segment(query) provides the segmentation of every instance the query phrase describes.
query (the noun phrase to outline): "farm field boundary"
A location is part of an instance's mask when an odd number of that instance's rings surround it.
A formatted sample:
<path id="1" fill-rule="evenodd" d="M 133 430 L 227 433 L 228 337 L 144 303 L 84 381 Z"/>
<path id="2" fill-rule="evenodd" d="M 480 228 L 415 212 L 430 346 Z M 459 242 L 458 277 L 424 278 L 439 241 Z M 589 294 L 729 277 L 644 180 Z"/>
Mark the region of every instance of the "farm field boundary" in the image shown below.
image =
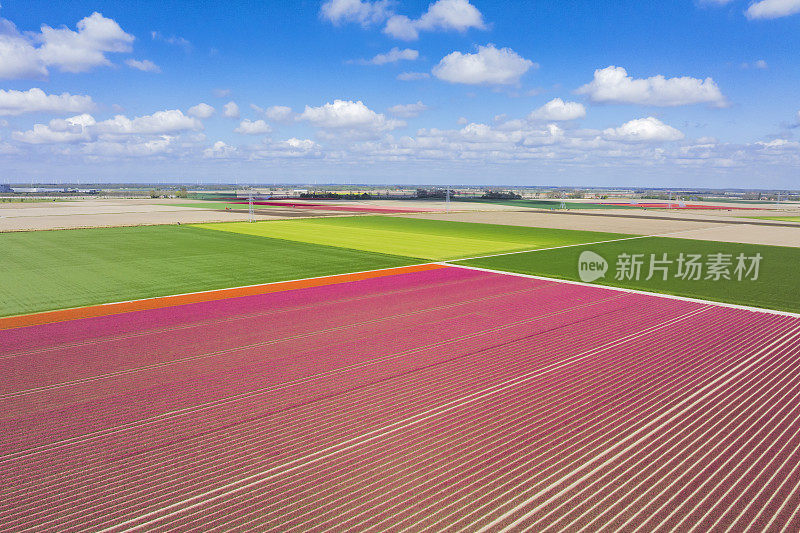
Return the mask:
<path id="1" fill-rule="evenodd" d="M 366 271 L 253 285 L 182 294 L 73 308 L 23 315 L 0 317 L 0 330 L 38 325 L 140 311 L 234 298 L 336 284 L 407 273 L 447 268 L 447 265 L 432 263 Z"/>
<path id="2" fill-rule="evenodd" d="M 3 273 L 0 277 L 0 317 L 201 291 L 418 264 L 426 262 L 423 258 L 397 256 L 352 249 L 230 233 L 216 232 L 191 227 L 170 225 L 123 228 L 103 228 L 15 233 L 0 233 L 0 249 L 4 250 Z"/>
<path id="3" fill-rule="evenodd" d="M 455 267 L 487 272 L 521 277 L 545 281 L 556 282 L 587 287 L 593 287 L 604 288 L 613 291 L 618 291 L 684 301 L 750 311 L 764 313 L 800 318 L 800 313 L 743 305 L 677 295 L 661 292 L 655 292 L 638 289 L 633 289 L 611 285 L 601 285 L 573 280 L 563 279 L 522 273 L 503 270 L 498 270 L 460 264 L 456 262 L 442 262 L 437 264 Z"/>
<path id="4" fill-rule="evenodd" d="M 0 291 L 12 295 L 4 299 L 7 316 L 26 315 L 24 311 L 41 312 L 229 288 L 386 268 L 402 265 L 418 265 L 426 262 L 418 246 L 434 248 L 442 241 L 425 242 L 431 233 L 445 226 L 453 234 L 476 234 L 484 248 L 488 239 L 490 247 L 501 248 L 538 236 L 538 247 L 479 254 L 459 262 L 497 270 L 526 273 L 561 279 L 575 279 L 577 252 L 593 247 L 626 246 L 636 251 L 635 243 L 652 242 L 653 236 L 632 236 L 566 230 L 546 231 L 535 228 L 458 223 L 384 217 L 345 217 L 336 224 L 303 223 L 303 227 L 327 229 L 333 235 L 363 224 L 380 228 L 407 228 L 401 239 L 410 242 L 408 251 L 419 255 L 406 257 L 340 247 L 187 227 L 123 228 L 49 232 L 44 241 L 34 246 L 26 238 L 20 239 L 17 255 L 28 268 L 11 269 L 0 283 Z M 777 283 L 763 283 L 747 289 L 764 289 L 766 297 L 753 290 L 720 296 L 719 291 L 703 283 L 682 287 L 608 283 L 612 285 L 736 304 L 798 311 L 785 292 L 776 291 Z M 782 255 L 796 253 L 789 248 L 730 245 L 747 252 L 769 250 L 764 279 L 773 281 L 778 278 L 790 284 L 797 281 L 790 272 L 781 272 L 797 258 L 784 261 Z M 148 256 L 159 253 L 159 249 L 150 248 L 151 238 L 166 238 L 167 259 L 149 263 Z M 24 299 L 40 298 L 42 303 L 13 306 L 15 291 Z M 720 243 L 692 240 L 707 249 L 729 247 Z M 58 281 L 71 269 L 78 273 L 71 284 Z M 130 250 L 115 248 L 116 240 L 129 238 Z M 536 269 L 542 261 L 529 254 L 540 254 L 548 259 L 546 270 Z M 84 256 L 75 256 L 75 251 L 88 243 L 88 249 Z M 671 239 L 671 247 L 686 246 L 687 241 Z M 184 291 L 170 290 L 165 282 L 173 279 L 178 281 L 174 287 Z M 386 242 L 387 231 L 377 231 L 381 242 Z M 300 277 L 291 276 L 290 272 L 312 274 Z M 253 280 L 249 283 L 235 283 L 234 280 Z M 104 289 L 107 284 L 114 284 L 113 290 Z M 260 228 L 258 224 L 244 224 L 248 227 Z M 613 238 L 597 241 L 598 236 Z M 103 239 L 111 239 L 105 248 Z M 290 221 L 289 228 L 300 221 Z M 204 253 L 203 246 L 213 249 Z"/>
<path id="5" fill-rule="evenodd" d="M 250 223 L 220 223 L 193 225 L 199 228 L 317 244 L 395 255 L 436 260 L 452 259 L 508 251 L 521 251 L 563 245 L 633 237 L 627 234 L 541 228 L 433 220 L 385 216 L 360 216 L 282 221 L 274 221 Z"/>
<path id="6" fill-rule="evenodd" d="M 0 281 L 0 315 L 11 316 L 254 285 L 444 261 L 560 279 L 577 279 L 577 256 L 582 250 L 596 248 L 616 252 L 718 252 L 727 250 L 765 256 L 761 281 L 733 286 L 723 283 L 682 283 L 673 280 L 659 285 L 614 282 L 607 277 L 599 283 L 695 298 L 790 311 L 800 310 L 792 295 L 800 291 L 800 282 L 790 267 L 800 261 L 800 249 L 677 239 L 654 240 L 663 236 L 617 234 L 387 217 L 362 216 L 332 219 L 235 224 L 231 232 L 226 224 L 212 224 L 195 227 L 112 228 L 0 235 L 0 242 L 14 259 Z"/>
<path id="7" fill-rule="evenodd" d="M 473 266 L 492 270 L 539 276 L 544 278 L 579 281 L 578 263 L 582 252 L 592 252 L 600 255 L 607 263 L 608 271 L 592 284 L 680 296 L 696 299 L 800 313 L 800 301 L 796 298 L 800 291 L 800 277 L 796 272 L 796 265 L 800 263 L 800 252 L 799 248 L 681 239 L 659 236 L 649 236 L 638 239 L 631 239 L 511 254 L 506 254 L 451 261 L 447 264 Z M 728 263 L 725 277 L 709 276 L 710 272 L 701 269 L 696 279 L 692 276 L 678 276 L 678 259 L 681 254 L 699 256 L 702 261 L 709 261 L 718 254 L 723 254 Z M 642 263 L 635 276 L 618 276 L 617 268 L 621 257 L 636 255 Z M 734 270 L 739 254 L 749 259 L 760 256 L 757 274 L 754 270 L 739 280 Z M 650 273 L 648 268 L 652 261 L 662 261 L 666 255 L 666 272 L 660 270 Z"/>

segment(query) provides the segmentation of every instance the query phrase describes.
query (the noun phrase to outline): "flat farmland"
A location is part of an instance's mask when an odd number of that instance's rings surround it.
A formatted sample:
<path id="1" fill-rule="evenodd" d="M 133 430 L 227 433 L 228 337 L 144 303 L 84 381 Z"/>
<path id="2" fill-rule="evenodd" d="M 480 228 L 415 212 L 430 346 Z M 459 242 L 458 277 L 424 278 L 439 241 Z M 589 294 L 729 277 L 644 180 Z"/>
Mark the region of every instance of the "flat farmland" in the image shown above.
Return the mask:
<path id="1" fill-rule="evenodd" d="M 485 268 L 575 281 L 579 281 L 578 262 L 583 251 L 594 251 L 607 261 L 609 269 L 605 276 L 593 282 L 598 284 L 698 298 L 730 303 L 796 312 L 800 312 L 800 277 L 797 273 L 797 266 L 800 262 L 800 248 L 655 237 L 643 238 L 589 245 L 467 260 L 461 264 Z M 704 265 L 699 280 L 678 278 L 677 260 L 681 253 L 700 255 L 705 266 L 709 255 L 720 253 L 729 255 L 728 279 L 711 277 Z M 642 265 L 638 279 L 616 279 L 615 270 L 617 259 L 622 254 L 641 254 Z M 751 280 L 753 273 L 739 281 L 734 271 L 739 253 L 751 258 L 758 253 L 761 257 L 757 280 Z M 666 280 L 662 271 L 654 271 L 652 278 L 648 280 L 651 254 L 660 261 L 665 253 L 670 262 Z"/>
<path id="2" fill-rule="evenodd" d="M 0 247 L 3 251 L 3 273 L 0 277 L 0 316 L 10 315 L 64 308 L 301 278 L 391 267 L 420 262 L 418 258 L 401 257 L 378 253 L 229 233 L 216 232 L 184 226 L 146 226 L 125 228 L 101 228 L 34 232 L 0 233 Z"/>
<path id="3" fill-rule="evenodd" d="M 780 246 L 800 247 L 800 227 L 791 222 L 770 220 L 752 220 L 748 217 L 740 217 L 714 212 L 683 211 L 677 212 L 642 210 L 627 210 L 622 212 L 582 210 L 558 211 L 517 210 L 504 212 L 464 212 L 441 214 L 407 215 L 414 218 L 509 225 L 544 228 L 556 228 L 570 230 L 608 232 L 655 236 L 666 235 L 675 238 Z"/>
<path id="4" fill-rule="evenodd" d="M 506 200 L 482 199 L 464 199 L 457 202 L 464 202 L 490 204 L 488 205 L 501 205 L 510 207 L 540 209 L 544 209 L 559 210 L 563 204 L 565 209 L 642 209 L 639 207 L 619 204 L 603 203 L 601 201 L 593 202 L 578 202 L 566 200 L 532 200 L 528 199 Z"/>
<path id="5" fill-rule="evenodd" d="M 4 253 L 4 274 L 0 279 L 0 316 L 19 314 L 302 278 L 392 267 L 448 258 L 511 250 L 521 250 L 626 237 L 616 234 L 421 220 L 378 216 L 333 217 L 328 224 L 316 219 L 276 221 L 270 224 L 253 223 L 101 228 L 32 232 L 0 233 L 0 245 Z"/>
<path id="6" fill-rule="evenodd" d="M 752 217 L 757 219 L 766 220 L 783 221 L 800 223 L 800 216 L 761 216 L 759 217 Z"/>
<path id="7" fill-rule="evenodd" d="M 0 202 L 0 232 L 27 231 L 81 228 L 147 225 L 247 220 L 247 213 L 238 213 L 222 210 L 215 211 L 202 208 L 203 202 L 186 203 L 176 207 L 175 200 L 157 199 L 126 199 L 94 198 L 54 202 L 50 201 Z M 276 214 L 256 214 L 256 219 L 284 218 Z"/>
<path id="8" fill-rule="evenodd" d="M 482 224 L 383 216 L 360 216 L 286 221 L 272 221 L 264 223 L 224 223 L 195 225 L 202 228 L 226 232 L 261 236 L 389 254 L 409 256 L 433 260 L 442 260 L 508 251 L 533 249 L 623 238 L 630 236 L 625 234 L 524 227 L 492 224 Z"/>
<path id="9" fill-rule="evenodd" d="M 433 264 L 428 270 L 352 282 L 0 331 L 3 347 L 0 422 L 5 439 L 0 445 L 0 529 L 41 531 L 165 529 L 310 531 L 341 530 L 634 530 L 798 530 L 800 486 L 800 318 Z"/>

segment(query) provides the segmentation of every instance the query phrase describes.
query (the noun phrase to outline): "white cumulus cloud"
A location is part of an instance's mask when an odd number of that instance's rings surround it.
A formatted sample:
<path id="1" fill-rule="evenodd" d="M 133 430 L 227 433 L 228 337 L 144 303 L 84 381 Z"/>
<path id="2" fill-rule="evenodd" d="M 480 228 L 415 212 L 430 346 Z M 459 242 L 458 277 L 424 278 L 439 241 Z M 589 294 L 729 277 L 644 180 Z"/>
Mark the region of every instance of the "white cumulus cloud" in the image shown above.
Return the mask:
<path id="1" fill-rule="evenodd" d="M 791 141 L 786 139 L 775 139 L 768 142 L 758 141 L 754 144 L 764 148 L 769 149 L 775 149 L 796 148 L 800 147 L 800 143 L 795 141 Z"/>
<path id="2" fill-rule="evenodd" d="M 123 31 L 116 21 L 105 17 L 96 12 L 77 23 L 77 32 L 65 27 L 59 28 L 52 28 L 46 25 L 42 25 L 40 38 L 43 43 L 39 50 L 40 55 L 45 64 L 56 66 L 62 71 L 71 72 L 85 72 L 97 66 L 111 65 L 110 61 L 105 57 L 105 53 L 130 52 L 134 40 L 133 36 Z"/>
<path id="3" fill-rule="evenodd" d="M 0 18 L 0 78 L 12 79 L 25 78 L 45 78 L 48 73 L 46 66 L 39 56 L 39 52 L 28 39 L 24 38 L 10 21 Z"/>
<path id="4" fill-rule="evenodd" d="M 234 157 L 238 152 L 237 148 L 227 144 L 222 141 L 216 141 L 212 147 L 206 148 L 203 152 L 203 157 L 213 159 L 224 159 Z"/>
<path id="5" fill-rule="evenodd" d="M 155 138 L 143 139 L 135 138 L 127 139 L 123 142 L 119 142 L 104 140 L 100 140 L 83 144 L 80 150 L 83 154 L 94 157 L 102 157 L 112 160 L 120 158 L 143 157 L 149 157 L 165 155 L 169 153 L 175 149 L 176 141 L 176 137 L 165 135 Z"/>
<path id="6" fill-rule="evenodd" d="M 0 77 L 15 78 L 43 77 L 48 74 L 48 67 L 54 67 L 61 71 L 75 73 L 88 71 L 95 67 L 112 65 L 106 53 L 122 53 L 131 51 L 134 37 L 122 30 L 117 22 L 96 12 L 76 23 L 77 32 L 66 27 L 54 28 L 47 25 L 42 25 L 39 33 L 33 32 L 20 33 L 14 24 L 7 20 L 0 18 Z"/>
<path id="7" fill-rule="evenodd" d="M 265 134 L 271 132 L 272 128 L 263 120 L 252 121 L 248 119 L 244 119 L 234 131 L 237 133 L 249 135 Z"/>
<path id="8" fill-rule="evenodd" d="M 644 79 L 633 79 L 623 67 L 610 66 L 603 69 L 595 69 L 593 81 L 579 88 L 575 93 L 586 94 L 593 102 L 633 104 L 660 106 L 677 106 L 702 103 L 706 103 L 717 106 L 724 106 L 728 103 L 712 78 L 701 79 L 688 77 L 665 78 L 662 74 Z"/>
<path id="9" fill-rule="evenodd" d="M 411 104 L 399 104 L 388 108 L 388 112 L 395 116 L 403 118 L 411 118 L 419 116 L 423 112 L 429 108 L 423 102 L 419 101 Z"/>
<path id="10" fill-rule="evenodd" d="M 187 114 L 201 119 L 206 119 L 211 117 L 215 112 L 214 107 L 205 103 L 200 103 L 188 109 Z"/>
<path id="11" fill-rule="evenodd" d="M 486 46 L 479 46 L 477 52 L 472 54 L 466 54 L 456 51 L 444 57 L 432 70 L 434 76 L 439 79 L 453 83 L 496 85 L 509 85 L 518 83 L 521 76 L 525 74 L 530 68 L 539 66 L 535 63 L 524 58 L 509 48 L 498 49 L 494 45 L 490 44 Z"/>
<path id="12" fill-rule="evenodd" d="M 112 155 L 115 145 L 121 145 L 116 141 L 123 140 L 125 145 L 119 155 L 132 155 L 127 153 L 133 144 L 142 145 L 134 150 L 148 150 L 147 146 L 164 145 L 164 139 L 173 139 L 167 134 L 175 134 L 189 130 L 199 130 L 203 127 L 201 122 L 195 118 L 184 115 L 180 110 L 166 110 L 131 119 L 123 115 L 117 115 L 111 119 L 98 122 L 90 114 L 83 114 L 64 119 L 53 119 L 47 124 L 35 124 L 31 130 L 24 132 L 14 132 L 13 137 L 18 141 L 30 144 L 68 143 L 98 141 L 91 150 L 100 149 L 102 144 L 102 155 Z M 153 139 L 157 135 L 161 140 Z"/>
<path id="13" fill-rule="evenodd" d="M 306 106 L 304 111 L 298 119 L 307 121 L 315 126 L 325 129 L 346 129 L 380 131 L 392 130 L 403 125 L 402 121 L 387 120 L 385 116 L 370 109 L 361 101 L 334 100 L 336 101 L 317 107 Z"/>
<path id="14" fill-rule="evenodd" d="M 48 125 L 40 124 L 35 124 L 31 130 L 23 132 L 15 131 L 12 135 L 15 140 L 28 144 L 46 144 L 69 143 L 88 141 L 90 137 L 89 127 L 95 124 L 94 118 L 88 114 L 82 114 L 77 116 L 64 119 L 54 119 L 50 121 Z"/>
<path id="15" fill-rule="evenodd" d="M 320 147 L 317 143 L 312 140 L 308 139 L 299 139 L 294 137 L 281 142 L 286 146 L 291 149 L 305 151 Z"/>
<path id="16" fill-rule="evenodd" d="M 110 119 L 98 123 L 93 127 L 98 133 L 116 135 L 153 134 L 164 134 L 190 130 L 199 130 L 203 128 L 202 123 L 196 118 L 184 115 L 181 110 L 166 110 L 156 112 L 151 115 L 142 116 L 131 119 L 123 115 L 117 115 Z"/>
<path id="17" fill-rule="evenodd" d="M 800 13 L 800 0 L 761 0 L 750 5 L 746 11 L 746 16 L 750 19 L 771 19 L 783 17 Z"/>
<path id="18" fill-rule="evenodd" d="M 412 49 L 401 49 L 397 47 L 393 47 L 391 50 L 383 54 L 376 54 L 373 58 L 366 60 L 357 60 L 356 63 L 367 65 L 382 65 L 390 63 L 395 63 L 402 60 L 407 60 L 412 61 L 418 59 L 419 55 L 419 51 Z"/>
<path id="19" fill-rule="evenodd" d="M 270 120 L 279 121 L 286 121 L 290 119 L 292 115 L 292 108 L 287 106 L 275 105 L 277 106 L 271 106 L 263 110 L 264 115 Z"/>
<path id="20" fill-rule="evenodd" d="M 231 101 L 223 106 L 223 116 L 230 118 L 238 118 L 240 115 L 240 111 L 238 106 L 235 102 Z"/>
<path id="21" fill-rule="evenodd" d="M 255 104 L 251 103 L 249 105 L 252 110 L 259 114 L 263 114 L 270 120 L 285 122 L 292 118 L 292 108 L 287 106 L 282 106 L 278 105 L 269 107 L 265 109 Z"/>
<path id="22" fill-rule="evenodd" d="M 160 67 L 151 61 L 146 59 L 145 60 L 127 59 L 125 62 L 125 64 L 134 69 L 146 72 L 152 72 L 157 73 L 161 72 Z"/>
<path id="23" fill-rule="evenodd" d="M 684 134 L 678 130 L 668 125 L 653 117 L 646 117 L 648 118 L 635 119 L 625 123 L 619 127 L 615 128 L 609 128 L 603 131 L 603 135 L 606 139 L 630 142 L 663 142 L 680 140 L 684 138 Z"/>
<path id="24" fill-rule="evenodd" d="M 534 111 L 529 115 L 529 119 L 534 120 L 559 121 L 573 120 L 585 117 L 586 113 L 585 107 L 581 104 L 576 102 L 566 102 L 559 98 L 555 98 Z"/>
<path id="25" fill-rule="evenodd" d="M 384 29 L 384 33 L 403 40 L 414 40 L 418 39 L 420 31 L 453 30 L 463 32 L 471 28 L 482 29 L 486 28 L 481 12 L 467 0 L 439 0 L 429 5 L 428 10 L 417 19 L 411 19 L 404 15 L 394 15 L 388 20 Z"/>
<path id="26" fill-rule="evenodd" d="M 10 90 L 0 90 L 0 115 L 20 115 L 26 113 L 52 113 L 56 114 L 79 113 L 92 110 L 96 107 L 91 97 L 84 95 L 74 95 L 65 92 L 59 95 L 45 93 L 42 89 L 33 88 L 26 91 Z"/>
<path id="27" fill-rule="evenodd" d="M 336 25 L 347 23 L 358 23 L 364 26 L 381 22 L 387 18 L 390 14 L 390 4 L 389 0 L 368 1 L 356 0 L 328 0 L 322 4 L 320 12 L 321 17 Z"/>

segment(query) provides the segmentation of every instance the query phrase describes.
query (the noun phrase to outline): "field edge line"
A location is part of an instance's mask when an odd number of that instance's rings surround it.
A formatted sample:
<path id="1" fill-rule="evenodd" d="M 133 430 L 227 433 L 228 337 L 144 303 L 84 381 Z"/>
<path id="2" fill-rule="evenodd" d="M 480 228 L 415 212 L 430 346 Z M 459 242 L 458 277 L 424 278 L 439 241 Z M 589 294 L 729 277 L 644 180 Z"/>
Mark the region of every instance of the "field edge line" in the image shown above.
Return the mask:
<path id="1" fill-rule="evenodd" d="M 667 293 L 661 293 L 621 287 L 610 286 L 536 275 L 478 267 L 442 261 L 438 264 L 447 265 L 453 267 L 528 278 L 546 281 L 563 283 L 586 287 L 591 287 L 610 290 L 677 300 L 717 306 L 763 313 L 800 318 L 800 313 L 743 305 L 704 299 L 681 296 Z"/>
<path id="2" fill-rule="evenodd" d="M 429 262 L 402 266 L 312 277 L 217 289 L 115 302 L 79 307 L 0 317 L 0 331 L 87 318 L 91 318 L 198 303 L 214 301 L 231 298 L 257 295 L 357 281 L 401 274 L 446 268 L 452 266 L 436 262 Z"/>

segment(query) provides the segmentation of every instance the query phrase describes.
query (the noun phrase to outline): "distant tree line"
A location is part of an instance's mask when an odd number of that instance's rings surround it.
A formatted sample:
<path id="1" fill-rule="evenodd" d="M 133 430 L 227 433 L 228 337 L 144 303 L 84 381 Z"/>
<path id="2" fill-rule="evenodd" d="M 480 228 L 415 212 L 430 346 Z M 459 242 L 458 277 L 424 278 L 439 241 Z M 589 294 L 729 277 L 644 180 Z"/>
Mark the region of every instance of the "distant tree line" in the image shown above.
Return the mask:
<path id="1" fill-rule="evenodd" d="M 345 194 L 333 192 L 310 192 L 308 193 L 302 193 L 298 196 L 303 199 L 328 199 L 337 200 L 341 199 L 346 200 L 359 200 L 374 199 L 374 196 L 365 192 L 360 194 L 352 193 L 347 193 Z"/>
<path id="2" fill-rule="evenodd" d="M 151 189 L 149 192 L 149 197 L 152 198 L 188 198 L 188 190 L 184 187 L 177 190 L 163 190 Z"/>
<path id="3" fill-rule="evenodd" d="M 585 191 L 576 189 L 571 191 L 561 190 L 548 191 L 545 196 L 550 199 L 581 199 L 585 197 Z"/>
<path id="4" fill-rule="evenodd" d="M 520 199 L 523 197 L 518 194 L 511 191 L 506 191 L 486 190 L 480 199 L 506 200 L 511 200 Z"/>
<path id="5" fill-rule="evenodd" d="M 433 199 L 444 199 L 447 197 L 447 193 L 448 189 L 435 188 L 433 189 L 417 188 L 416 193 L 416 198 Z M 454 190 L 450 189 L 450 197 L 453 198 L 456 194 Z"/>

